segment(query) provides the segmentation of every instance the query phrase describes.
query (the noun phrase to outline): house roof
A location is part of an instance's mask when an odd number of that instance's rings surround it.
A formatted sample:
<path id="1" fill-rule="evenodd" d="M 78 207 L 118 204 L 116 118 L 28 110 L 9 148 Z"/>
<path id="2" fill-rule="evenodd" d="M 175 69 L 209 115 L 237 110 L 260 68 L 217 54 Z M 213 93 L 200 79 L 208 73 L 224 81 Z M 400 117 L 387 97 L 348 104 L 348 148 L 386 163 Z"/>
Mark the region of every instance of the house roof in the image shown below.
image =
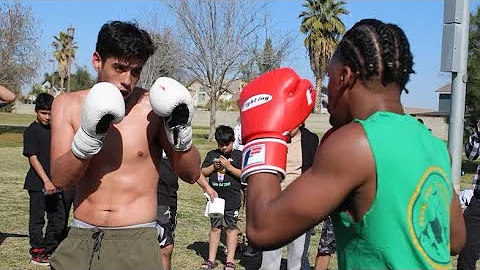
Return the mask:
<path id="1" fill-rule="evenodd" d="M 416 114 L 432 112 L 433 111 L 432 109 L 422 108 L 408 107 L 404 107 L 404 110 L 406 114 Z"/>
<path id="2" fill-rule="evenodd" d="M 440 93 L 449 94 L 451 93 L 451 85 L 450 83 L 446 85 L 442 87 L 441 87 L 434 92 Z"/>
<path id="3" fill-rule="evenodd" d="M 449 115 L 449 113 L 448 112 L 440 111 L 429 111 L 431 112 L 417 113 L 413 113 L 410 115 L 415 116 L 423 116 L 440 117 L 444 117 Z"/>

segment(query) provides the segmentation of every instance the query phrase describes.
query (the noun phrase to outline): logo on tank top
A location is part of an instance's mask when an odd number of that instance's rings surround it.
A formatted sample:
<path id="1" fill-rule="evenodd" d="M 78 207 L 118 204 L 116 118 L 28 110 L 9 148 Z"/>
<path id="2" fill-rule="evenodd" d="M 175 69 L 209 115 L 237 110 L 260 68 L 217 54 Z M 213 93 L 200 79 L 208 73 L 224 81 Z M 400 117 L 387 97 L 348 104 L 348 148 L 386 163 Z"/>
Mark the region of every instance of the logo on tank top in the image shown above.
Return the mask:
<path id="1" fill-rule="evenodd" d="M 440 167 L 429 167 L 420 179 L 414 192 L 410 199 L 407 212 L 410 235 L 416 248 L 427 262 L 434 268 L 441 268 L 450 265 L 449 234 L 449 226 L 450 220 L 449 213 L 452 194 L 450 180 L 446 173 Z"/>

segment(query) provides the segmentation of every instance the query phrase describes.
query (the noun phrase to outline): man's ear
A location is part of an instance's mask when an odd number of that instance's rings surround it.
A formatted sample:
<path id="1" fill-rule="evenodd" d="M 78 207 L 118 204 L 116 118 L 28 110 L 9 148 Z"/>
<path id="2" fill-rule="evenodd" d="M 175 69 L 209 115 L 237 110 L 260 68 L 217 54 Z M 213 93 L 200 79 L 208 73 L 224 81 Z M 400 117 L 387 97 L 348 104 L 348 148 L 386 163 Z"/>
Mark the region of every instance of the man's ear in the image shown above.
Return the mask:
<path id="1" fill-rule="evenodd" d="M 96 72 L 97 70 L 97 72 L 101 69 L 102 65 L 102 60 L 98 52 L 94 52 L 92 58 L 92 64 Z"/>
<path id="2" fill-rule="evenodd" d="M 357 77 L 355 73 L 353 72 L 349 66 L 343 66 L 342 71 L 341 78 L 340 76 L 342 85 L 346 87 L 347 88 L 352 88 L 354 85 L 356 81 Z"/>

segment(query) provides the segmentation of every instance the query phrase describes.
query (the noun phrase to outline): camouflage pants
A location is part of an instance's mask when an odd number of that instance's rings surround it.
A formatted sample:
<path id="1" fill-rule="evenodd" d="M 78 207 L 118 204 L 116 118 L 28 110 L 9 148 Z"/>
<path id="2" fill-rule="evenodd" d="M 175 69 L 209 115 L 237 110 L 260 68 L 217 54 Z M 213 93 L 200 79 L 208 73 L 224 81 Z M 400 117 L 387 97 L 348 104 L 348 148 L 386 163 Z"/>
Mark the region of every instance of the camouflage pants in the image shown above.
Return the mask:
<path id="1" fill-rule="evenodd" d="M 330 255 L 336 252 L 336 248 L 335 239 L 332 222 L 330 217 L 327 217 L 329 218 L 324 221 L 320 238 L 318 248 L 318 255 Z"/>

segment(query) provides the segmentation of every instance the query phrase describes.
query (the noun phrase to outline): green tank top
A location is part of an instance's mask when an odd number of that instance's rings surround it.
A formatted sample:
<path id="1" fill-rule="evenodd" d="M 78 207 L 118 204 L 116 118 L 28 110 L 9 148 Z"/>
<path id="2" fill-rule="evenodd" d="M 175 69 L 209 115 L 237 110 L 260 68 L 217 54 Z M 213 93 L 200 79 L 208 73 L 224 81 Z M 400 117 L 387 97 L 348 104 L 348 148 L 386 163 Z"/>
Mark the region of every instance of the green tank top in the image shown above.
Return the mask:
<path id="1" fill-rule="evenodd" d="M 355 222 L 347 212 L 337 212 L 332 215 L 337 246 L 338 265 L 340 269 L 434 269 L 450 267 L 450 207 L 453 191 L 451 180 L 450 161 L 445 142 L 433 136 L 425 126 L 409 115 L 403 115 L 387 112 L 377 112 L 365 120 L 354 120 L 363 126 L 375 160 L 377 180 L 377 191 L 371 207 L 359 222 Z"/>

